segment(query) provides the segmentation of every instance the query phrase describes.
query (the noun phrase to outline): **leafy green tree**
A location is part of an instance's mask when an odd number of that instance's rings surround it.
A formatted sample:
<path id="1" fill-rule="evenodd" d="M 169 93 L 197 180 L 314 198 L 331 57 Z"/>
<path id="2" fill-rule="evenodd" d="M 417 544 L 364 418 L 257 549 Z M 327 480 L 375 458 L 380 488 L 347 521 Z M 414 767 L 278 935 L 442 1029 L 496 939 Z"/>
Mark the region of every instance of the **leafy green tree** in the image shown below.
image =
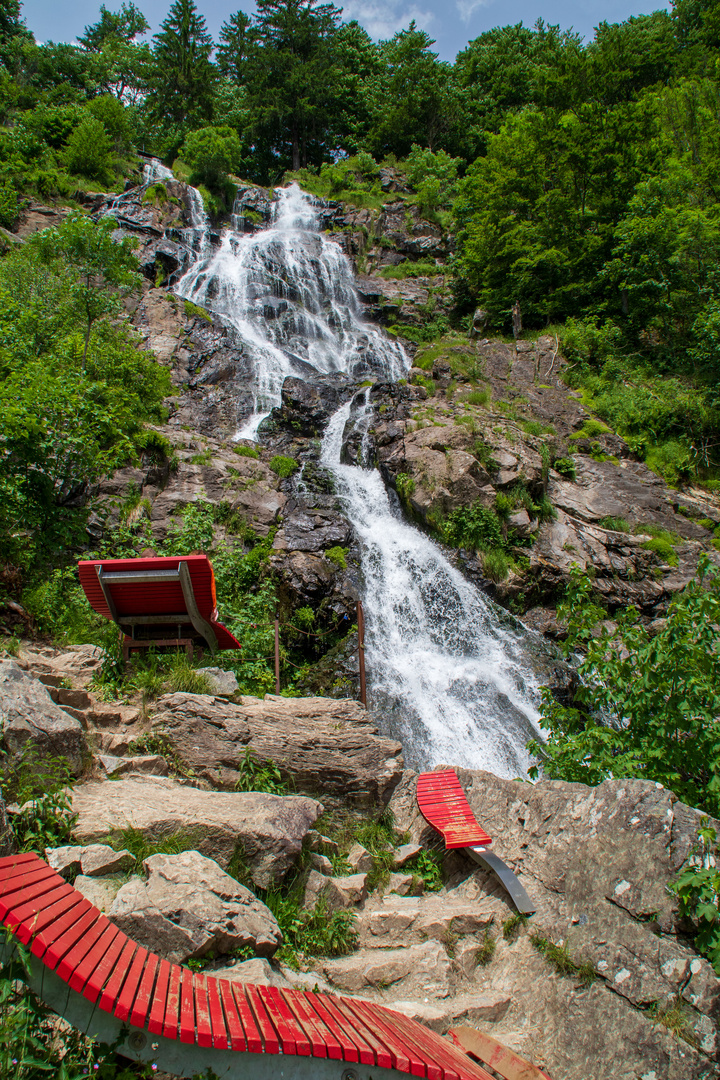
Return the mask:
<path id="1" fill-rule="evenodd" d="M 654 637 L 641 625 L 633 608 L 617 617 L 618 630 L 595 629 L 605 613 L 592 600 L 592 582 L 576 568 L 560 615 L 568 620 L 569 636 L 563 648 L 569 654 L 581 647 L 585 653 L 576 694 L 576 707 L 563 706 L 545 692 L 542 724 L 549 741 L 530 745 L 540 759 L 545 776 L 596 785 L 606 778 L 638 777 L 662 783 L 684 801 L 716 815 L 720 812 L 720 653 L 717 648 L 717 626 L 720 619 L 720 575 L 704 557 L 695 580 L 670 605 L 666 624 Z"/>
<path id="2" fill-rule="evenodd" d="M 0 7 L 0 66 L 12 71 L 17 71 L 21 54 L 20 47 L 23 42 L 29 42 L 33 40 L 31 35 L 20 16 L 21 4 L 20 0 L 2 0 Z"/>
<path id="3" fill-rule="evenodd" d="M 450 79 L 450 66 L 439 61 L 431 48 L 434 43 L 426 32 L 417 29 L 413 20 L 408 28 L 400 31 L 390 40 L 382 43 L 379 50 L 380 69 L 367 88 L 370 105 L 371 121 L 366 146 L 378 160 L 390 152 L 405 157 L 414 143 L 432 149 L 440 148 L 450 125 L 451 102 L 448 90 Z"/>
<path id="4" fill-rule="evenodd" d="M 150 27 L 145 17 L 134 3 L 123 3 L 120 11 L 112 12 L 107 9 L 103 3 L 100 8 L 100 19 L 97 23 L 87 26 L 84 34 L 77 40 L 87 49 L 99 51 L 112 39 L 128 44 L 147 31 Z"/>
<path id="5" fill-rule="evenodd" d="M 246 13 L 239 11 L 234 14 L 222 25 L 216 54 L 218 67 L 221 74 L 236 83 L 241 84 L 244 80 L 244 72 L 249 46 L 249 31 L 251 24 L 251 19 Z"/>
<path id="6" fill-rule="evenodd" d="M 154 37 L 153 62 L 150 79 L 151 89 L 149 103 L 153 115 L 160 120 L 169 119 L 176 123 L 210 121 L 212 112 L 213 90 L 217 72 L 210 59 L 213 43 L 204 18 L 198 12 L 194 0 L 175 0 L 167 17 L 161 25 L 161 32 Z"/>
<path id="7" fill-rule="evenodd" d="M 218 189 L 226 180 L 229 172 L 237 168 L 242 153 L 239 135 L 229 126 L 199 128 L 189 134 L 181 151 L 182 159 L 193 169 L 192 182 L 206 184 L 211 188 Z"/>
<path id="8" fill-rule="evenodd" d="M 322 4 L 315 0 L 259 0 L 250 38 L 251 43 L 245 68 L 245 84 L 255 140 L 266 140 L 281 162 L 294 170 L 322 160 L 326 155 L 328 129 L 333 130 L 333 109 L 338 71 L 332 47 L 338 30 L 341 11 L 331 3 Z"/>
<path id="9" fill-rule="evenodd" d="M 113 148 L 111 140 L 103 124 L 99 119 L 88 116 L 74 130 L 68 140 L 64 154 L 64 162 L 68 171 L 102 182 L 108 182 L 111 173 L 113 161 Z"/>
<path id="10" fill-rule="evenodd" d="M 97 224 L 81 214 L 72 214 L 55 230 L 46 230 L 31 239 L 30 245 L 47 263 L 59 263 L 71 271 L 70 299 L 76 316 L 85 324 L 82 357 L 84 365 L 93 328 L 99 319 L 121 311 L 121 296 L 139 287 L 140 281 L 136 258 L 133 253 L 134 240 L 127 238 L 116 244 L 112 236 L 116 226 L 113 218 L 104 218 Z"/>

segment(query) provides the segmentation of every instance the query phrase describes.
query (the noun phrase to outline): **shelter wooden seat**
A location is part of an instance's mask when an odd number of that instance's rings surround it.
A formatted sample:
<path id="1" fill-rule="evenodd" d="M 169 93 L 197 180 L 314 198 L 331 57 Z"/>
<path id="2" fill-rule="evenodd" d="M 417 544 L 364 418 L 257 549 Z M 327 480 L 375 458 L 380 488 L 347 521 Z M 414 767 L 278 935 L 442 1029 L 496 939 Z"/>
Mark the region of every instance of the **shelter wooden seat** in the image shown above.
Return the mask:
<path id="1" fill-rule="evenodd" d="M 234 982 L 172 964 L 132 941 L 36 854 L 21 854 L 0 859 L 0 920 L 9 933 L 0 947 L 0 959 L 7 960 L 14 953 L 16 940 L 29 949 L 27 983 L 55 1011 L 80 1030 L 108 1044 L 117 1044 L 119 1053 L 136 1061 L 155 1062 L 170 1073 L 185 1077 L 211 1070 L 219 1078 L 254 1080 L 396 1080 L 407 1075 L 435 1080 L 493 1080 L 496 1074 L 514 1080 L 545 1076 L 527 1063 L 528 1074 L 505 1072 L 495 1066 L 494 1076 L 464 1051 L 460 1040 L 455 1044 L 400 1014 L 370 1002 L 321 993 Z"/>
<path id="2" fill-rule="evenodd" d="M 96 612 L 117 624 L 124 635 L 123 644 L 126 661 L 131 651 L 151 647 L 183 647 L 192 655 L 193 647 L 209 648 L 212 654 L 219 650 L 240 649 L 240 644 L 218 619 L 214 577 L 211 563 L 206 555 L 178 556 L 79 562 L 80 581 L 89 602 Z"/>
<path id="3" fill-rule="evenodd" d="M 535 907 L 514 873 L 490 848 L 493 840 L 478 823 L 454 770 L 441 770 L 436 772 L 424 773 L 417 778 L 416 797 L 421 813 L 432 827 L 443 836 L 447 849 L 463 849 L 475 860 L 498 876 L 521 913 L 534 914 Z"/>

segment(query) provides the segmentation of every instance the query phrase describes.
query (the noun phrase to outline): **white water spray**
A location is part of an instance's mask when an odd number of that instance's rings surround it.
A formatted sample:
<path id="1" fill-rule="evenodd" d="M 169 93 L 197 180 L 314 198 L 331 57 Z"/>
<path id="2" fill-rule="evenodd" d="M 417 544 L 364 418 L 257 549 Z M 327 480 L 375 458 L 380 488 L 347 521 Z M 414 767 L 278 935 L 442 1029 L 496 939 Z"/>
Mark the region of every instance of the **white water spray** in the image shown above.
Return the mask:
<path id="1" fill-rule="evenodd" d="M 531 761 L 524 745 L 538 735 L 537 686 L 529 670 L 518 633 L 501 628 L 500 611 L 461 575 L 427 536 L 405 522 L 392 504 L 378 471 L 340 464 L 343 434 L 352 409 L 349 402 L 333 416 L 323 440 L 322 461 L 334 475 L 336 492 L 361 541 L 366 621 L 366 655 L 372 699 L 384 721 L 384 727 L 402 742 L 409 764 L 424 768 L 445 763 L 485 769 L 504 777 L 524 776 Z"/>
<path id="2" fill-rule="evenodd" d="M 487 769 L 506 778 L 525 774 L 530 761 L 524 745 L 538 735 L 537 688 L 519 633 L 503 626 L 504 614 L 464 579 L 429 538 L 403 520 L 376 470 L 341 464 L 343 436 L 349 419 L 361 427 L 365 449 L 372 411 L 366 404 L 342 407 L 331 420 L 322 444 L 322 464 L 333 474 L 336 492 L 360 540 L 367 628 L 366 649 L 370 703 L 375 706 L 384 731 L 401 739 L 409 763 L 422 769 L 442 762 Z M 252 235 L 226 229 L 218 249 L 211 252 L 207 219 L 191 210 L 197 257 L 175 289 L 178 294 L 213 311 L 238 334 L 255 367 L 255 412 L 235 437 L 253 438 L 260 420 L 280 401 L 284 378 L 336 372 L 361 378 L 371 374 L 392 382 L 404 373 L 409 365 L 401 347 L 363 319 L 350 265 L 339 246 L 319 232 L 313 201 L 294 185 L 277 193 L 273 225 Z"/>
<path id="3" fill-rule="evenodd" d="M 255 374 L 255 412 L 237 433 L 236 438 L 254 438 L 259 422 L 280 402 L 282 385 L 286 376 L 338 372 L 360 376 L 374 374 L 390 380 L 399 378 L 408 366 L 402 349 L 362 319 L 362 309 L 354 288 L 351 268 L 340 247 L 320 233 L 311 199 L 295 184 L 278 192 L 272 227 L 248 235 L 227 229 L 217 252 L 198 259 L 175 288 L 177 294 L 213 311 L 238 333 L 253 362 Z"/>

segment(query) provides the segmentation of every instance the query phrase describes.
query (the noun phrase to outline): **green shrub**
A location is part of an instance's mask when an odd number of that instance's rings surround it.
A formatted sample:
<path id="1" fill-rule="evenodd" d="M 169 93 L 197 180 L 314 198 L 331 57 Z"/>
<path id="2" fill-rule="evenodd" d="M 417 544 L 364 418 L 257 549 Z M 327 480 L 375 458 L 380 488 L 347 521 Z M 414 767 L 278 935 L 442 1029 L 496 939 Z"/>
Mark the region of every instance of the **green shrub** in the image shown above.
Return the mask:
<path id="1" fill-rule="evenodd" d="M 200 318 L 210 323 L 213 321 L 213 316 L 205 309 L 186 299 L 184 302 L 184 309 L 185 313 L 188 318 Z"/>
<path id="2" fill-rule="evenodd" d="M 238 762 L 238 778 L 235 784 L 235 792 L 262 792 L 270 794 L 283 795 L 288 794 L 288 786 L 284 780 L 278 767 L 269 759 L 261 760 L 251 747 L 247 747 Z"/>
<path id="3" fill-rule="evenodd" d="M 720 575 L 705 555 L 700 558 L 697 576 L 669 605 L 666 624 L 653 636 L 640 624 L 637 611 L 631 608 L 614 616 L 617 627 L 597 629 L 606 614 L 593 600 L 592 580 L 575 568 L 565 600 L 558 609 L 558 618 L 567 623 L 568 637 L 561 647 L 568 656 L 584 650 L 573 707 L 560 704 L 544 689 L 541 710 L 546 741 L 528 744 L 548 778 L 594 785 L 610 778 L 636 777 L 662 784 L 685 802 L 717 816 L 720 807 L 720 653 L 717 648 L 717 626 L 720 621 Z M 599 717 L 614 718 L 615 726 L 600 723 Z"/>
<path id="4" fill-rule="evenodd" d="M 340 570 L 347 570 L 347 549 L 337 546 L 324 551 L 325 557 L 335 564 Z"/>
<path id="5" fill-rule="evenodd" d="M 678 558 L 672 543 L 662 537 L 657 537 L 645 542 L 641 545 L 643 549 L 653 551 L 670 566 L 678 566 Z"/>
<path id="6" fill-rule="evenodd" d="M 507 578 L 512 561 L 502 550 L 494 550 L 481 553 L 481 558 L 484 574 L 491 580 L 497 583 L 501 582 Z"/>
<path id="7" fill-rule="evenodd" d="M 107 182 L 111 174 L 113 162 L 113 150 L 111 141 L 102 122 L 94 117 L 87 117 L 75 129 L 69 137 L 63 156 L 65 166 L 71 173 L 78 174 L 92 180 Z"/>
<path id="8" fill-rule="evenodd" d="M 0 226 L 8 229 L 12 229 L 17 221 L 19 212 L 17 194 L 15 189 L 11 182 L 6 181 L 0 185 Z"/>
<path id="9" fill-rule="evenodd" d="M 410 499 L 415 490 L 415 479 L 407 473 L 401 472 L 396 475 L 395 482 L 398 495 L 407 508 L 409 505 Z"/>
<path id="10" fill-rule="evenodd" d="M 172 653 L 167 679 L 167 688 L 169 693 L 207 694 L 211 692 L 211 685 L 208 676 L 195 669 L 189 661 L 185 652 Z"/>
<path id="11" fill-rule="evenodd" d="M 405 866 L 404 870 L 411 873 L 423 883 L 424 891 L 429 892 L 439 891 L 443 888 L 442 867 L 442 857 L 435 852 L 423 850 Z"/>
<path id="12" fill-rule="evenodd" d="M 242 152 L 239 136 L 235 130 L 228 126 L 209 126 L 190 132 L 187 136 L 180 155 L 191 168 L 193 182 L 207 184 L 210 189 L 216 190 L 226 181 L 228 173 L 235 171 L 239 166 Z"/>
<path id="13" fill-rule="evenodd" d="M 469 548 L 485 551 L 505 548 L 505 540 L 499 518 L 494 510 L 484 507 L 479 501 L 471 505 L 457 508 L 450 513 L 443 524 L 441 530 L 443 540 L 451 546 Z"/>
<path id="14" fill-rule="evenodd" d="M 571 456 L 569 457 L 562 457 L 554 459 L 552 466 L 559 474 L 573 481 L 576 479 L 576 468 L 574 460 Z"/>
<path id="15" fill-rule="evenodd" d="M 612 517 L 608 516 L 601 519 L 598 523 L 600 527 L 608 530 L 626 533 L 630 533 L 632 528 L 626 519 L 619 517 Z"/>
<path id="16" fill-rule="evenodd" d="M 709 826 L 707 819 L 703 819 L 698 835 L 698 842 L 687 865 L 666 888 L 678 897 L 680 917 L 691 921 L 694 925 L 695 946 L 701 954 L 709 959 L 716 973 L 720 977 L 720 875 L 715 830 Z"/>
<path id="17" fill-rule="evenodd" d="M 414 262 L 407 260 L 394 266 L 386 266 L 381 269 L 378 276 L 387 279 L 403 280 L 409 278 L 434 276 L 443 273 L 443 268 L 437 266 L 434 262 L 426 261 L 420 261 Z"/>
<path id="18" fill-rule="evenodd" d="M 242 445 L 233 446 L 233 452 L 237 455 L 255 459 L 259 459 L 260 456 L 258 450 L 253 447 Z"/>
<path id="19" fill-rule="evenodd" d="M 487 406 L 491 399 L 491 392 L 487 389 L 480 390 L 475 390 L 469 393 L 464 399 L 470 404 L 476 406 Z"/>
<path id="20" fill-rule="evenodd" d="M 298 461 L 290 457 L 282 455 L 274 455 L 269 462 L 269 468 L 281 478 L 285 479 L 291 476 L 299 467 Z"/>
<path id="21" fill-rule="evenodd" d="M 592 439 L 601 434 L 609 433 L 611 430 L 606 424 L 593 418 L 585 420 L 581 429 L 570 435 L 570 440 Z"/>

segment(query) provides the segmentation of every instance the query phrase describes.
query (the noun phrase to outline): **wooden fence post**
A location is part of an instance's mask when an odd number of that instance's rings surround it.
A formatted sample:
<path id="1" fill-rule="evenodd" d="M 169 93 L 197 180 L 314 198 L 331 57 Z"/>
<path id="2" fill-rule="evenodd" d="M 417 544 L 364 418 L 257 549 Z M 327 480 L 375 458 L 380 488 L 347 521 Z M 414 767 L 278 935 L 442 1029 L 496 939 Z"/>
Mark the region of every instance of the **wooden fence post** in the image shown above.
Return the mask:
<path id="1" fill-rule="evenodd" d="M 360 699 L 362 704 L 366 707 L 366 683 L 365 660 L 364 650 L 365 646 L 364 635 L 365 637 L 364 616 L 362 602 L 358 599 L 357 606 L 358 647 L 360 682 Z"/>
<path id="2" fill-rule="evenodd" d="M 275 691 L 276 695 L 280 695 L 280 662 L 279 639 L 279 617 L 277 612 L 276 614 L 274 625 L 275 662 Z"/>

